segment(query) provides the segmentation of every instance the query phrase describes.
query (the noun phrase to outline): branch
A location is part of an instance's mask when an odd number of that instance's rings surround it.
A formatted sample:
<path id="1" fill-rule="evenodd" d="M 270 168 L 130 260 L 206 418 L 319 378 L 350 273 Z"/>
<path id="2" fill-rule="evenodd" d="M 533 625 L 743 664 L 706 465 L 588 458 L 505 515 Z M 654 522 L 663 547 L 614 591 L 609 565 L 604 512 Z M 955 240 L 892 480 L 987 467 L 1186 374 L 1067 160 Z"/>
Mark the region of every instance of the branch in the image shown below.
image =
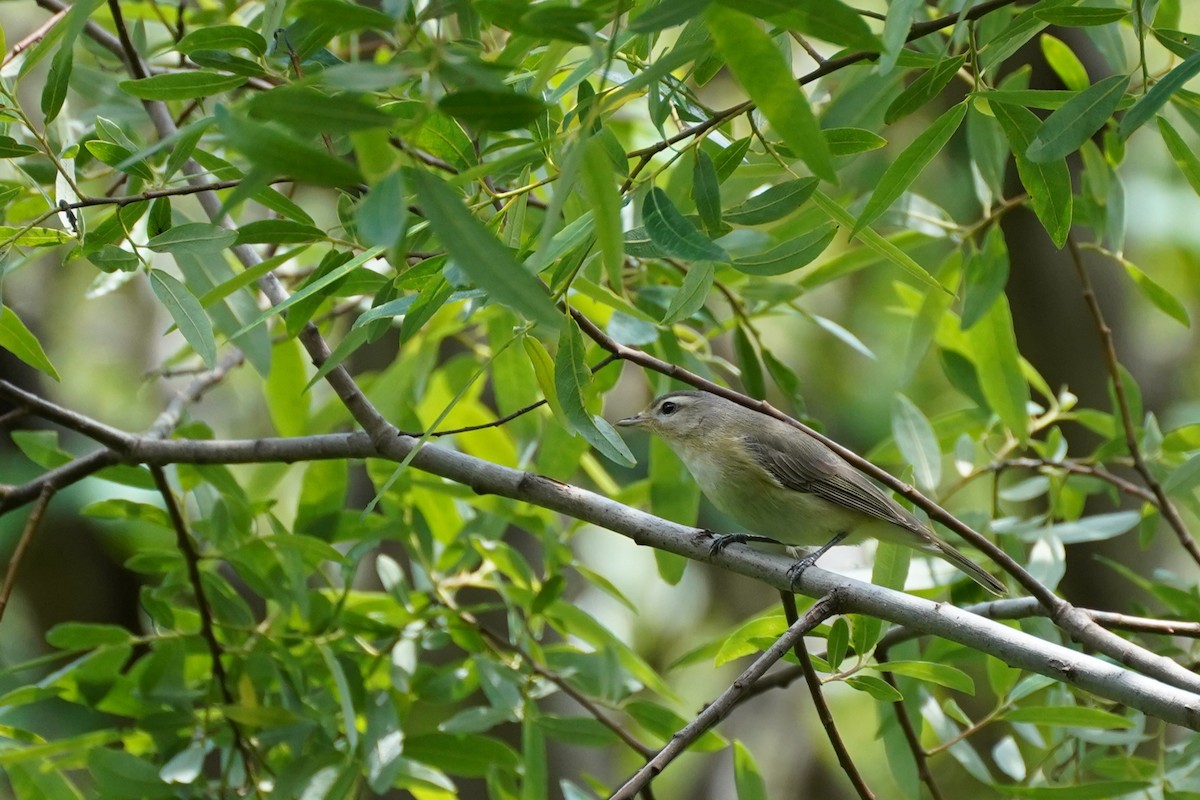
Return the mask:
<path id="1" fill-rule="evenodd" d="M 27 519 L 10 559 L 5 575 L 3 585 L 0 589 L 0 619 L 2 619 L 15 585 L 17 573 L 25 555 L 40 525 L 42 519 L 51 499 L 56 491 L 52 485 L 45 485 L 42 490 L 35 505 L 31 511 Z"/>
<path id="2" fill-rule="evenodd" d="M 1083 262 L 1082 252 L 1079 245 L 1072 235 L 1067 240 L 1072 262 L 1081 285 L 1084 301 L 1094 321 L 1115 395 L 1124 433 L 1126 446 L 1134 463 L 1134 467 L 1157 500 L 1158 509 L 1175 533 L 1182 547 L 1196 563 L 1200 565 L 1200 548 L 1159 482 L 1149 468 L 1137 440 L 1136 423 L 1132 418 L 1132 414 L 1122 378 L 1112 330 L 1107 324 Z"/>
<path id="3" fill-rule="evenodd" d="M 919 737 L 906 708 L 903 697 L 892 703 L 893 708 L 909 749 L 913 756 L 919 778 L 925 784 L 934 800 L 943 800 L 943 796 L 928 766 L 928 755 L 923 748 L 920 742 Z M 895 676 L 889 671 L 883 671 L 883 679 L 900 695 Z M 880 661 L 886 661 L 886 652 L 876 648 L 876 654 Z"/>
<path id="4" fill-rule="evenodd" d="M 817 674 L 801 635 L 795 642 L 794 650 L 814 704 L 815 709 L 840 765 L 862 800 L 874 800 L 875 796 L 868 786 L 855 764 L 837 728 L 830 709 L 824 697 L 820 678 Z M 795 624 L 799 618 L 794 595 L 790 592 L 780 592 L 786 619 L 790 626 Z"/>
<path id="5" fill-rule="evenodd" d="M 191 540 L 184 517 L 162 469 L 156 466 L 151 468 L 153 479 L 166 507 L 172 526 L 176 533 L 177 545 L 184 559 L 189 581 L 192 586 L 200 621 L 200 633 L 209 651 L 213 676 L 226 706 L 232 706 L 235 702 L 222 661 L 223 652 L 215 632 L 212 610 L 205 591 L 199 565 L 199 556 Z M 227 718 L 234 737 L 235 745 L 242 756 L 249 782 L 253 783 L 254 756 L 237 722 Z"/>
<path id="6" fill-rule="evenodd" d="M 674 734 L 669 742 L 619 789 L 610 796 L 610 800 L 629 800 L 660 773 L 694 741 L 724 718 L 736 704 L 739 697 L 808 632 L 830 616 L 840 611 L 840 594 L 835 587 L 820 599 L 763 653 L 736 679 L 732 685 L 698 715 L 694 720 Z"/>
<path id="7" fill-rule="evenodd" d="M 1081 611 L 1057 596 L 1004 551 L 919 491 L 824 435 L 782 413 L 765 401 L 758 401 L 719 385 L 687 370 L 615 341 L 575 308 L 570 312 L 583 332 L 604 349 L 621 358 L 722 397 L 785 422 L 828 447 L 853 466 L 902 495 L 924 510 L 930 517 L 961 536 L 982 551 L 1014 577 L 1046 610 L 1049 618 L 1076 641 L 1091 647 L 1136 670 L 1192 692 L 1200 692 L 1200 677 L 1171 660 L 1148 651 L 1103 629 Z"/>
<path id="8" fill-rule="evenodd" d="M 640 544 L 718 566 L 762 582 L 778 590 L 799 591 L 819 597 L 835 588 L 844 589 L 844 611 L 872 615 L 906 628 L 905 635 L 936 635 L 999 658 L 1010 666 L 1045 675 L 1175 724 L 1200 730 L 1200 695 L 1177 687 L 1173 682 L 1154 678 L 1041 639 L 961 609 L 837 575 L 813 566 L 804 572 L 794 586 L 787 574 L 793 560 L 734 544 L 715 556 L 710 553 L 712 532 L 671 523 L 602 495 L 543 476 L 509 468 L 429 443 L 413 456 L 409 455 L 417 440 L 399 435 L 378 442 L 363 432 L 251 440 L 163 440 L 137 436 L 127 453 L 99 450 L 96 455 L 117 463 L 163 465 L 171 463 L 247 463 L 339 459 L 385 458 L 400 463 L 410 458 L 413 467 L 467 486 L 479 494 L 490 494 L 526 502 L 611 530 Z M 1004 611 L 1039 608 L 1034 597 L 993 602 L 985 607 Z M 0 511 L 16 505 L 5 500 Z M 1185 674 L 1192 675 L 1173 662 L 1168 662 Z"/>

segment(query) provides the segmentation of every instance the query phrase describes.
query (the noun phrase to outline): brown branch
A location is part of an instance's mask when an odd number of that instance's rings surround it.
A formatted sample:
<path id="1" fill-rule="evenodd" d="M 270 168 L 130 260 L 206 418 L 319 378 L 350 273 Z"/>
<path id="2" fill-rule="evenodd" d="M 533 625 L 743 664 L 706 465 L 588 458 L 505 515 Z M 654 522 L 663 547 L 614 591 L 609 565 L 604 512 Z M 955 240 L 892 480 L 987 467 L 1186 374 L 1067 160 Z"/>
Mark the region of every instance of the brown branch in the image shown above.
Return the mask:
<path id="1" fill-rule="evenodd" d="M 68 9 L 65 8 L 52 16 L 36 29 L 13 45 L 0 62 L 0 67 L 6 66 L 25 51 L 39 42 L 66 16 Z"/>
<path id="2" fill-rule="evenodd" d="M 785 655 L 804 635 L 830 616 L 839 612 L 841 605 L 841 593 L 835 589 L 822 597 L 799 619 L 794 623 L 734 681 L 732 685 L 683 728 L 676 732 L 665 746 L 644 766 L 628 779 L 624 785 L 610 796 L 610 800 L 628 800 L 646 786 L 692 743 L 726 716 L 736 704 L 739 698 L 765 673 L 767 669 Z"/>
<path id="3" fill-rule="evenodd" d="M 896 717 L 914 760 L 919 778 L 925 784 L 934 800 L 943 800 L 943 796 L 928 766 L 928 756 L 922 746 L 917 732 L 909 715 L 902 696 L 892 704 Z M 883 679 L 900 695 L 896 679 L 891 671 L 882 671 Z M 877 659 L 881 662 L 887 661 L 887 653 L 885 648 L 876 648 Z"/>
<path id="4" fill-rule="evenodd" d="M 215 632 L 212 609 L 208 600 L 199 566 L 200 557 L 193 543 L 180 507 L 161 467 L 153 466 L 151 472 L 156 486 L 163 500 L 176 535 L 177 545 L 184 559 L 189 581 L 192 587 L 200 620 L 200 633 L 209 651 L 213 676 L 226 706 L 232 706 L 235 701 L 222 661 L 223 651 Z M 227 718 L 237 748 L 243 759 L 249 783 L 254 784 L 253 773 L 256 758 L 238 723 Z"/>
<path id="5" fill-rule="evenodd" d="M 29 515 L 10 558 L 6 571 L 3 585 L 0 589 L 0 619 L 2 619 L 15 585 L 16 577 L 23 559 L 40 525 L 42 519 L 51 499 L 56 491 L 53 485 L 47 484 L 42 489 L 37 501 Z"/>
<path id="6" fill-rule="evenodd" d="M 838 730 L 830 708 L 824 697 L 820 678 L 817 674 L 802 637 L 796 639 L 793 650 L 797 658 L 819 719 L 841 767 L 846 774 L 861 800 L 874 800 L 875 795 L 867 785 L 861 773 L 856 766 Z M 785 616 L 790 627 L 798 621 L 798 613 L 794 594 L 790 592 L 780 592 Z"/>
<path id="7" fill-rule="evenodd" d="M 1200 548 L 1159 482 L 1152 473 L 1145 459 L 1137 440 L 1136 426 L 1120 372 L 1120 366 L 1112 331 L 1105 319 L 1084 264 L 1081 249 L 1073 236 L 1068 236 L 1067 241 L 1072 263 L 1081 285 L 1083 299 L 1093 319 L 1100 342 L 1109 376 L 1112 383 L 1123 428 L 1126 446 L 1134 463 L 1134 467 L 1157 500 L 1157 507 L 1174 532 L 1182 547 L 1196 563 L 1200 565 Z"/>
<path id="8" fill-rule="evenodd" d="M 1007 459 L 992 466 L 993 471 L 1010 467 L 1036 469 L 1057 469 L 1065 472 L 1094 478 L 1109 483 L 1121 491 L 1136 497 L 1148 503 L 1158 506 L 1158 499 L 1153 492 L 1147 489 L 1110 472 L 1101 467 L 1076 461 L 1064 461 L 1036 458 L 1023 457 Z"/>

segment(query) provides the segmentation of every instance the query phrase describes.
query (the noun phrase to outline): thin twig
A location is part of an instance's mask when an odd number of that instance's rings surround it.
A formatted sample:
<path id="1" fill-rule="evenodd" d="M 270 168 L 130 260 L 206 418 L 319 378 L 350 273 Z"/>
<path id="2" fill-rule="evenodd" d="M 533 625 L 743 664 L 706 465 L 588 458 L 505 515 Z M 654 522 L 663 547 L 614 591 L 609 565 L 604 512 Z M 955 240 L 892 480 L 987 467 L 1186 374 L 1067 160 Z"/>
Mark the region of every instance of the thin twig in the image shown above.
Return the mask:
<path id="1" fill-rule="evenodd" d="M 1120 366 L 1112 331 L 1106 322 L 1084 264 L 1081 249 L 1074 237 L 1069 235 L 1067 240 L 1072 262 L 1081 285 L 1083 299 L 1093 319 L 1097 332 L 1116 399 L 1122 423 L 1126 446 L 1133 460 L 1134 468 L 1157 499 L 1157 507 L 1176 535 L 1182 547 L 1196 563 L 1200 565 L 1200 547 L 1147 464 L 1137 439 L 1136 426 L 1120 372 Z"/>
<path id="2" fill-rule="evenodd" d="M 179 550 L 184 559 L 189 581 L 192 587 L 199 616 L 201 637 L 205 642 L 210 655 L 212 673 L 225 705 L 234 706 L 235 699 L 229 684 L 229 679 L 222 662 L 223 650 L 215 632 L 212 609 L 207 597 L 199 565 L 200 558 L 194 546 L 181 510 L 162 468 L 154 465 L 150 469 L 156 486 L 164 502 L 175 533 Z M 238 723 L 231 719 L 227 719 L 234 737 L 235 745 L 242 756 L 247 774 L 251 782 L 256 758 Z"/>
<path id="3" fill-rule="evenodd" d="M 934 800 L 943 800 L 943 796 L 928 766 L 928 757 L 920 742 L 919 736 L 908 713 L 903 696 L 893 702 L 893 707 L 896 717 L 914 760 L 919 778 L 926 786 Z M 894 673 L 883 670 L 883 678 L 899 695 L 900 693 Z M 876 648 L 876 658 L 882 663 L 887 661 L 887 651 L 883 648 Z"/>
<path id="4" fill-rule="evenodd" d="M 793 650 L 799 662 L 816 711 L 840 765 L 850 781 L 861 800 L 874 800 L 875 795 L 867 785 L 861 773 L 856 766 L 838 730 L 830 708 L 823 695 L 820 678 L 816 673 L 802 636 L 796 640 Z M 794 593 L 781 591 L 780 594 L 786 618 L 790 627 L 799 619 Z"/>
<path id="5" fill-rule="evenodd" d="M 1152 491 L 1112 473 L 1099 466 L 1068 460 L 1064 461 L 1038 458 L 1024 457 L 1006 459 L 991 466 L 992 471 L 1011 467 L 1037 469 L 1055 469 L 1074 474 L 1091 477 L 1108 483 L 1125 493 L 1136 497 L 1157 507 L 1158 499 Z"/>
<path id="6" fill-rule="evenodd" d="M 53 485 L 47 484 L 42 490 L 26 521 L 9 561 L 6 571 L 3 585 L 0 589 L 0 619 L 2 619 L 15 585 L 16 577 L 25 554 L 30 546 L 50 501 L 56 490 Z"/>
<path id="7" fill-rule="evenodd" d="M 0 67 L 5 67 L 27 49 L 41 41 L 51 30 L 57 24 L 66 16 L 68 9 L 63 9 L 53 15 L 34 31 L 24 37 L 13 45 L 0 62 Z"/>
<path id="8" fill-rule="evenodd" d="M 624 785 L 610 796 L 610 800 L 628 800 L 649 783 L 693 742 L 725 717 L 736 704 L 739 697 L 763 675 L 767 669 L 785 655 L 808 632 L 830 616 L 838 612 L 841 604 L 840 594 L 835 590 L 819 599 L 800 619 L 790 625 L 788 629 L 734 681 L 732 685 L 683 728 L 676 732 L 668 743 L 643 767 L 626 781 Z"/>

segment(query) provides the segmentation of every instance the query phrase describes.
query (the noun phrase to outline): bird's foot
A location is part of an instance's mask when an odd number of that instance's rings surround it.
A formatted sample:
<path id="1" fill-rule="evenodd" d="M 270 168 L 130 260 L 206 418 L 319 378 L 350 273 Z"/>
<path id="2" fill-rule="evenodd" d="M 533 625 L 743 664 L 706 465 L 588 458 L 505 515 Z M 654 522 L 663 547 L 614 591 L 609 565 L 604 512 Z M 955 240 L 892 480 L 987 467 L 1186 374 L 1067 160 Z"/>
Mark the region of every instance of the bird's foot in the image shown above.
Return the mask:
<path id="1" fill-rule="evenodd" d="M 803 558 L 797 561 L 788 569 L 786 574 L 790 586 L 794 589 L 802 573 L 815 564 L 820 557 L 833 547 L 839 544 L 846 538 L 847 534 L 841 532 L 831 540 Z"/>
<path id="2" fill-rule="evenodd" d="M 783 546 L 783 543 L 771 538 L 750 533 L 718 534 L 708 531 L 714 537 L 709 548 L 710 557 L 720 554 L 728 545 L 752 542 L 765 543 Z"/>

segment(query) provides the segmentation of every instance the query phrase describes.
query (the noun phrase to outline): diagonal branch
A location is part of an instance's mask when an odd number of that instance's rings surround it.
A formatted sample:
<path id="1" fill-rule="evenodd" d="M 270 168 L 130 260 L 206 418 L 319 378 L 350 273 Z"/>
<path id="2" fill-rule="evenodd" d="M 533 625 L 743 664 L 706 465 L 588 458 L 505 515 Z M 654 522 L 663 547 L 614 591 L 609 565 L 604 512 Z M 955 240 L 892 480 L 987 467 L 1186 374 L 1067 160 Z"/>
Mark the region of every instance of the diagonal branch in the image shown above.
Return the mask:
<path id="1" fill-rule="evenodd" d="M 36 503 L 30 513 L 22 530 L 19 538 L 10 558 L 5 574 L 3 584 L 0 588 L 0 619 L 2 619 L 13 591 L 18 571 L 25 555 L 34 538 L 51 499 L 56 491 L 53 485 L 48 484 L 43 487 Z"/>
<path id="2" fill-rule="evenodd" d="M 800 641 L 804 635 L 830 616 L 840 611 L 841 596 L 836 587 L 821 598 L 800 618 L 791 624 L 786 632 L 764 652 L 735 680 L 733 684 L 687 725 L 674 734 L 667 744 L 620 788 L 610 796 L 610 800 L 628 800 L 649 783 L 691 744 L 725 717 L 737 703 L 738 698 L 754 684 L 766 671 Z"/>
<path id="3" fill-rule="evenodd" d="M 793 648 L 814 704 L 815 709 L 840 765 L 862 800 L 874 800 L 875 796 L 866 783 L 861 773 L 856 766 L 837 728 L 830 708 L 824 697 L 821 681 L 816 672 L 802 637 L 797 639 Z M 794 594 L 790 592 L 780 592 L 786 619 L 791 626 L 797 623 L 798 615 Z"/>
<path id="4" fill-rule="evenodd" d="M 1080 246 L 1072 235 L 1067 240 L 1072 262 L 1080 283 L 1084 301 L 1093 319 L 1104 356 L 1107 370 L 1112 383 L 1122 424 L 1126 446 L 1133 460 L 1135 469 L 1157 500 L 1155 504 L 1176 535 L 1182 547 L 1196 563 L 1200 565 L 1200 546 L 1190 532 L 1160 483 L 1151 472 L 1137 439 L 1136 427 L 1122 377 L 1113 334 L 1105 319 L 1084 264 Z"/>

